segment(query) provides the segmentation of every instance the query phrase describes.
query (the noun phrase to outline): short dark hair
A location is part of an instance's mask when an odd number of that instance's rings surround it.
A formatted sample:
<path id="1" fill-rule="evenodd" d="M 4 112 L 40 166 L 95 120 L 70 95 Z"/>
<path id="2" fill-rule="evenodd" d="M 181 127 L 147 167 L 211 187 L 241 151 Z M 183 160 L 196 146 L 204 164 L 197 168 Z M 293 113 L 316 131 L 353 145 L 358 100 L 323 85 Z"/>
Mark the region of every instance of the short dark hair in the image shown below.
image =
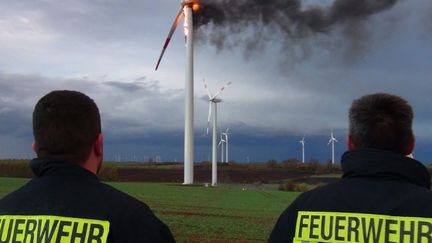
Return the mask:
<path id="1" fill-rule="evenodd" d="M 34 108 L 33 117 L 33 130 L 35 143 L 39 150 L 37 154 L 39 158 L 56 158 L 68 160 L 75 163 L 81 163 L 88 159 L 93 145 L 101 131 L 100 113 L 97 106 L 93 100 L 84 94 L 76 91 L 59 90 L 50 92 L 39 100 Z"/>
<path id="2" fill-rule="evenodd" d="M 377 93 L 364 96 L 358 99 L 353 101 L 352 105 L 349 111 L 349 131 L 355 148 L 372 148 L 390 151 L 406 155 L 410 152 L 409 148 L 413 135 L 412 129 L 413 111 L 411 107 L 406 100 L 398 96 L 384 93 Z"/>

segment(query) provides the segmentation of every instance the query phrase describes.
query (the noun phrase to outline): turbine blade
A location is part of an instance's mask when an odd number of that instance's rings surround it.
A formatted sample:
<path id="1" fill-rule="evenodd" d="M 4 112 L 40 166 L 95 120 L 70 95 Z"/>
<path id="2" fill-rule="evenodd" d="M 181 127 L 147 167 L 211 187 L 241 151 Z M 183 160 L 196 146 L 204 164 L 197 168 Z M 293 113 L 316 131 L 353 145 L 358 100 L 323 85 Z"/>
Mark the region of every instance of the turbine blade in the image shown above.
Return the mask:
<path id="1" fill-rule="evenodd" d="M 181 7 L 173 23 L 169 32 L 166 40 L 160 55 L 156 66 L 155 70 L 157 70 L 159 66 L 163 56 L 165 52 L 176 29 L 176 28 L 180 22 L 182 16 L 183 8 L 184 7 Z"/>
<path id="2" fill-rule="evenodd" d="M 231 81 L 229 82 L 220 89 L 212 98 L 216 98 L 223 90 L 229 86 L 232 82 Z"/>
<path id="3" fill-rule="evenodd" d="M 205 89 L 206 89 L 209 99 L 212 99 L 212 95 L 209 89 L 208 88 L 207 81 L 206 83 L 205 79 L 203 79 Z"/>
<path id="4" fill-rule="evenodd" d="M 209 103 L 209 107 L 208 120 L 207 124 L 206 135 L 208 135 L 209 131 L 210 122 L 212 110 L 212 106 L 211 108 L 212 103 L 210 101 Z"/>

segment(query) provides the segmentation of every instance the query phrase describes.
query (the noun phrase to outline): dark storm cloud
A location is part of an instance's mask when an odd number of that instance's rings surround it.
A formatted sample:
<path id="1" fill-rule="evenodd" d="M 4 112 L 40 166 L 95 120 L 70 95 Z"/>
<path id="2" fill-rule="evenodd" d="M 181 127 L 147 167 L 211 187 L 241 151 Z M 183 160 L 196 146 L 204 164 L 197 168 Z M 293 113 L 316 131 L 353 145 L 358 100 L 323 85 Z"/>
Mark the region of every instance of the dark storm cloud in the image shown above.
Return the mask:
<path id="1" fill-rule="evenodd" d="M 46 78 L 42 76 L 34 74 L 25 75 L 17 74 L 9 74 L 0 72 L 0 133 L 3 135 L 7 134 L 16 136 L 31 137 L 31 116 L 34 106 L 39 98 L 52 90 L 59 89 L 66 89 L 81 90 L 86 89 L 90 91 L 92 90 L 91 85 L 89 82 L 81 80 L 57 80 Z"/>
<path id="2" fill-rule="evenodd" d="M 57 79 L 49 78 L 34 74 L 25 75 L 15 74 L 8 74 L 0 72 L 0 117 L 3 125 L 2 131 L 7 132 L 19 131 L 22 127 L 29 127 L 29 122 L 33 108 L 38 99 L 47 93 L 53 90 L 64 89 L 81 91 L 93 98 L 100 108 L 103 120 L 104 129 L 113 134 L 142 134 L 149 131 L 164 130 L 176 130 L 180 128 L 175 119 L 181 119 L 181 114 L 179 105 L 182 97 L 178 95 L 181 91 L 175 90 L 161 91 L 156 81 L 144 81 L 127 83 L 115 82 L 106 82 L 95 80 L 71 79 Z M 28 134 L 30 129 L 24 129 Z M 22 126 L 17 126 L 22 123 Z"/>
<path id="3" fill-rule="evenodd" d="M 138 78 L 124 86 L 119 82 L 108 84 L 104 81 L 63 78 L 54 79 L 35 74 L 24 75 L 20 74 L 11 74 L 0 72 L 0 158 L 19 158 L 32 156 L 30 145 L 32 141 L 31 116 L 35 104 L 40 97 L 53 90 L 62 89 L 82 91 L 96 101 L 101 113 L 103 131 L 105 136 L 106 155 L 109 160 L 112 156 L 124 153 L 131 157 L 129 152 L 139 155 L 151 156 L 173 154 L 181 154 L 182 137 L 183 117 L 182 111 L 183 105 L 181 91 L 177 90 L 161 90 L 156 81 Z M 135 84 L 139 86 L 139 90 L 133 91 L 127 87 L 136 87 L 130 84 Z"/>

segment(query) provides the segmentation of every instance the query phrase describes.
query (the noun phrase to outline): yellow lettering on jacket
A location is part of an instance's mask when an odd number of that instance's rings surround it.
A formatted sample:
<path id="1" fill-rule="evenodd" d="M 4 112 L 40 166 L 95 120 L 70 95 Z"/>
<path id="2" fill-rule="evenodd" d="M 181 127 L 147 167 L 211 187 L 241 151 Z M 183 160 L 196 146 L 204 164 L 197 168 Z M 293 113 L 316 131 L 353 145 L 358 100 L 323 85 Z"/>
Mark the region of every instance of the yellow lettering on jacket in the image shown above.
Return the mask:
<path id="1" fill-rule="evenodd" d="M 91 219 L 78 218 L 54 216 L 12 215 L 0 215 L 0 243 L 18 242 L 29 243 L 106 243 L 109 231 L 110 223 L 106 221 Z"/>
<path id="2" fill-rule="evenodd" d="M 370 243 L 379 243 L 383 242 L 390 243 L 432 243 L 432 218 L 410 217 L 393 216 L 373 214 L 352 213 L 338 212 L 327 212 L 299 211 L 296 224 L 296 233 L 293 243 L 303 243 L 307 242 L 312 243 L 322 242 L 347 243 L 355 242 Z"/>

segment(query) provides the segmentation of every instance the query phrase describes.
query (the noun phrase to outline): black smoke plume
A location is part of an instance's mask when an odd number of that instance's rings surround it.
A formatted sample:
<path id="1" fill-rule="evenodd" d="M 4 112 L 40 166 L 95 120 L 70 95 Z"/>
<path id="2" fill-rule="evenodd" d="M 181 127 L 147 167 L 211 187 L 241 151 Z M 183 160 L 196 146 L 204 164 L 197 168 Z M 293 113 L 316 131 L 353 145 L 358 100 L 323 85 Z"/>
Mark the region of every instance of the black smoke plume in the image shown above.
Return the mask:
<path id="1" fill-rule="evenodd" d="M 388 9 L 395 5 L 398 0 L 335 0 L 327 7 L 317 6 L 304 7 L 301 0 L 201 0 L 202 8 L 194 14 L 194 25 L 197 30 L 197 38 L 202 41 L 206 41 L 214 45 L 219 49 L 229 48 L 233 46 L 243 45 L 245 50 L 263 48 L 268 40 L 278 40 L 284 43 L 301 43 L 313 37 L 326 35 L 331 36 L 336 28 L 344 41 L 349 43 L 350 52 L 360 49 L 368 39 L 368 33 L 365 22 L 370 16 Z"/>

